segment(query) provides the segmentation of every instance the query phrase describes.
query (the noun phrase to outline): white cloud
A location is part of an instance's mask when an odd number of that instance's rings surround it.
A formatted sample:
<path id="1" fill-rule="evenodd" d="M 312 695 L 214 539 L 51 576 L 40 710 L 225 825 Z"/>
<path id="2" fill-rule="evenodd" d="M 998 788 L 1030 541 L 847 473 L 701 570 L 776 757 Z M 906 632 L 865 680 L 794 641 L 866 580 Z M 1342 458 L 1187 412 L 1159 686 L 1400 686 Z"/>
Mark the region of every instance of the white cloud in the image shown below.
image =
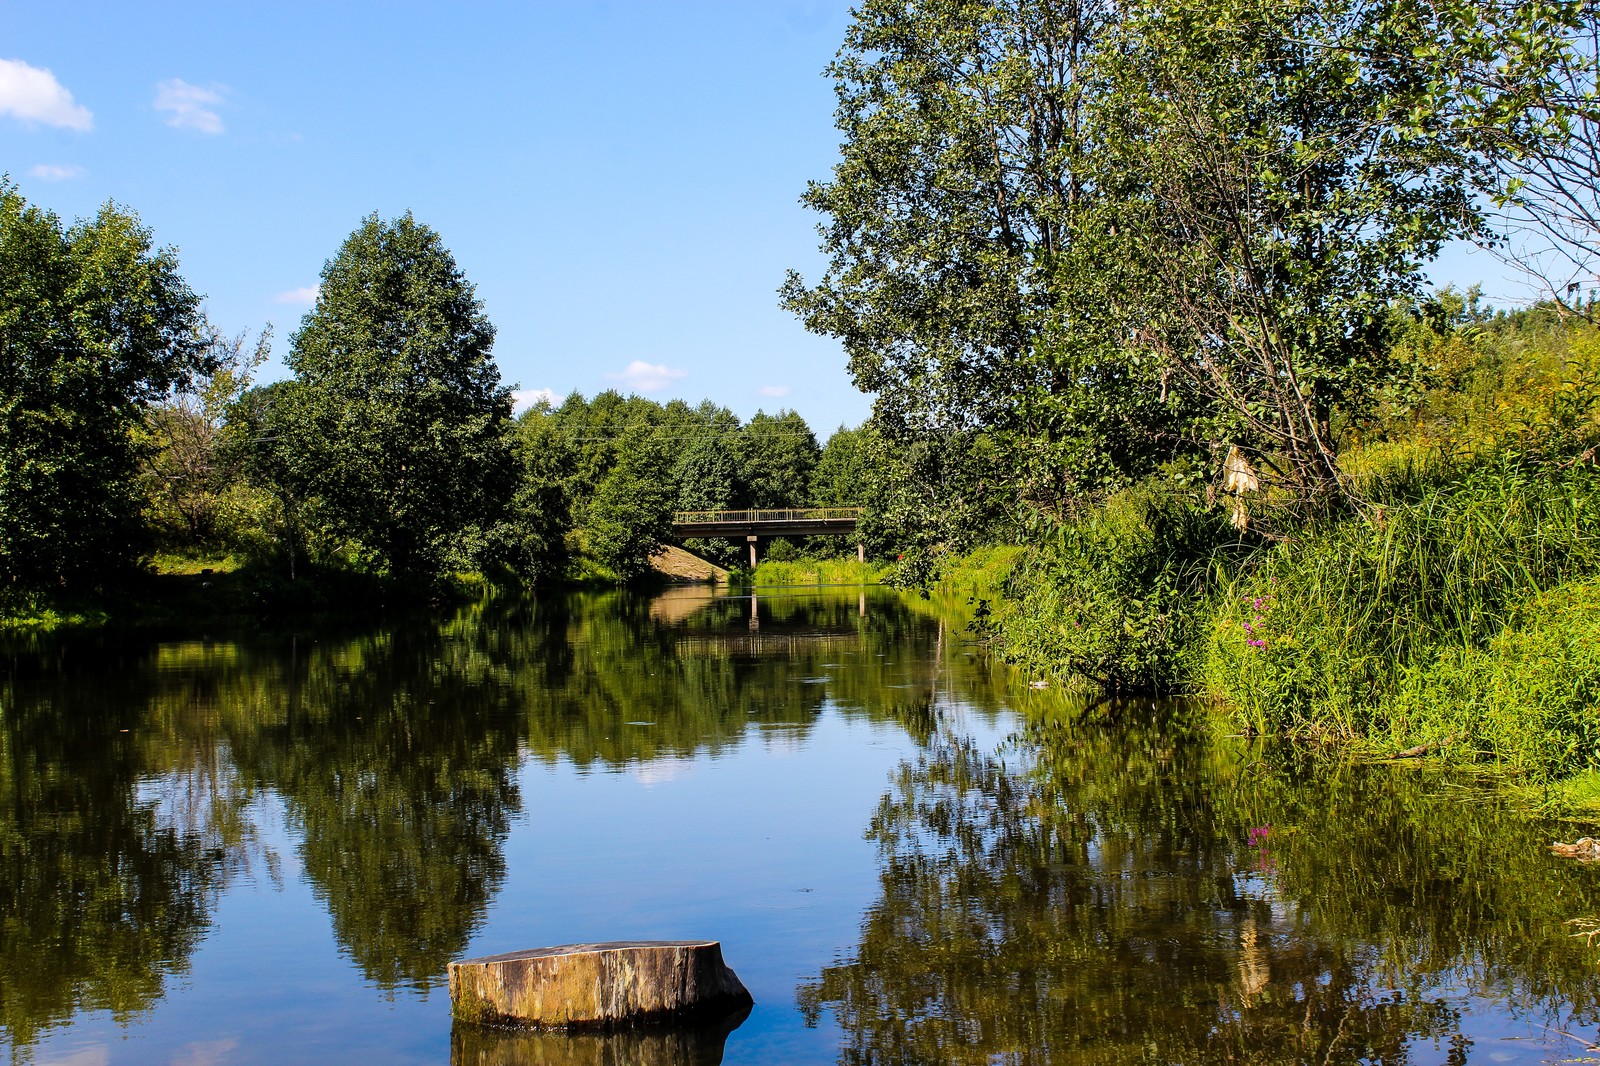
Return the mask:
<path id="1" fill-rule="evenodd" d="M 757 391 L 760 396 L 771 398 L 779 398 L 787 396 L 791 391 L 790 386 L 784 385 L 768 385 L 760 387 Z"/>
<path id="2" fill-rule="evenodd" d="M 75 102 L 71 93 L 56 80 L 52 72 L 47 69 L 33 67 L 22 61 L 0 59 L 0 114 L 8 114 L 29 125 L 42 124 L 88 132 L 92 127 L 92 113 Z"/>
<path id="3" fill-rule="evenodd" d="M 225 89 L 220 86 L 205 87 L 189 84 L 181 79 L 173 78 L 157 83 L 154 104 L 156 110 L 165 113 L 167 125 L 175 127 L 193 129 L 206 134 L 222 134 L 225 130 L 224 123 L 215 109 L 223 103 Z"/>
<path id="4" fill-rule="evenodd" d="M 557 403 L 558 398 L 553 390 L 548 388 L 539 389 L 517 389 L 512 392 L 514 414 L 520 413 L 541 402 L 549 403 L 553 406 Z"/>
<path id="5" fill-rule="evenodd" d="M 686 376 L 687 370 L 668 368 L 664 365 L 650 364 L 641 360 L 632 360 L 622 372 L 606 374 L 608 379 L 620 382 L 635 391 L 645 393 L 654 392 L 666 387 L 673 382 Z"/>
<path id="6" fill-rule="evenodd" d="M 30 168 L 28 172 L 29 176 L 48 181 L 61 181 L 75 179 L 85 175 L 86 171 L 83 167 L 75 165 L 37 164 Z"/>
<path id="7" fill-rule="evenodd" d="M 319 286 L 306 286 L 277 293 L 273 298 L 275 303 L 308 306 L 315 303 L 319 293 Z"/>

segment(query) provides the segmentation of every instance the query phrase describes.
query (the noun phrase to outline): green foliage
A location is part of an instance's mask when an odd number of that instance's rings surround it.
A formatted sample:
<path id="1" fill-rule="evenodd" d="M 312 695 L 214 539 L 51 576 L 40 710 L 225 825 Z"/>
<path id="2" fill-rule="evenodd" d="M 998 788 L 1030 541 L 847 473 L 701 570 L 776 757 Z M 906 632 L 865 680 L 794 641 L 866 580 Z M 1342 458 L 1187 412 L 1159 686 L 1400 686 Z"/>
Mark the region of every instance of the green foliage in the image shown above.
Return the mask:
<path id="1" fill-rule="evenodd" d="M 1406 671 L 1448 649 L 1481 652 L 1526 598 L 1600 569 L 1600 540 L 1592 532 L 1600 521 L 1600 472 L 1590 465 L 1560 470 L 1509 458 L 1430 488 L 1415 498 L 1388 501 L 1369 519 L 1348 519 L 1275 549 L 1219 595 L 1198 667 L 1206 689 L 1226 700 L 1253 728 L 1346 739 L 1391 736 L 1395 723 L 1388 707 Z"/>
<path id="2" fill-rule="evenodd" d="M 1600 587 L 1600 581 L 1593 577 L 1561 585 L 1523 601 L 1486 647 L 1444 645 L 1432 657 L 1419 655 L 1408 664 L 1385 708 L 1387 734 L 1397 745 L 1449 741 L 1447 754 L 1494 760 L 1534 780 L 1561 778 L 1600 768 Z"/>
<path id="3" fill-rule="evenodd" d="M 1242 545 L 1220 509 L 1210 509 L 1168 484 L 1152 480 L 1115 494 L 1074 522 L 1059 527 L 1017 573 L 1018 596 L 1002 613 L 1003 654 L 1033 674 L 1067 673 L 1106 689 L 1172 689 L 1181 682 L 1180 660 L 1218 565 Z"/>
<path id="4" fill-rule="evenodd" d="M 1390 301 L 1417 296 L 1424 266 L 1448 240 L 1485 234 L 1479 193 L 1489 185 L 1481 126 L 1488 113 L 1514 108 L 1521 88 L 1499 79 L 1503 62 L 1530 76 L 1514 31 L 1487 22 L 1472 4 L 1426 7 L 1380 0 L 1232 5 L 1196 0 L 1180 5 L 1133 7 L 1099 55 L 1105 80 L 1090 96 L 1091 180 L 1102 195 L 1089 201 L 1080 226 L 1092 258 L 1074 263 L 1074 280 L 1103 258 L 1120 263 L 1102 297 L 1121 305 L 1105 324 L 1160 362 L 1163 380 L 1190 395 L 1185 432 L 1204 441 L 1241 446 L 1290 499 L 1312 503 L 1341 492 L 1336 427 L 1366 416 L 1398 375 L 1383 329 Z"/>
<path id="5" fill-rule="evenodd" d="M 369 215 L 324 267 L 317 302 L 292 339 L 287 361 L 296 379 L 273 406 L 286 473 L 319 500 L 324 519 L 377 569 L 398 575 L 432 577 L 448 569 L 470 566 L 485 554 L 491 527 L 502 518 L 513 491 L 514 458 L 509 426 L 510 396 L 490 355 L 494 331 L 473 291 L 436 233 L 407 214 L 389 223 Z"/>
<path id="6" fill-rule="evenodd" d="M 486 560 L 505 568 L 520 581 L 531 584 L 546 584 L 561 578 L 566 562 L 565 534 L 571 526 L 571 502 L 567 495 L 567 486 L 575 459 L 573 451 L 550 420 L 533 411 L 517 422 L 513 432 L 518 475 L 505 519 L 490 528 Z"/>
<path id="7" fill-rule="evenodd" d="M 964 432 L 947 435 L 895 439 L 876 426 L 867 442 L 874 472 L 873 495 L 859 526 L 870 554 L 895 557 L 897 564 L 890 580 L 904 586 L 925 587 L 935 581 L 947 562 L 980 545 L 1016 535 L 1018 523 L 1017 500 L 1006 492 L 1006 451 L 991 434 Z"/>
<path id="8" fill-rule="evenodd" d="M 878 584 L 882 577 L 882 568 L 850 558 L 799 558 L 791 560 L 780 560 L 769 557 L 761 561 L 751 577 L 751 583 L 755 588 Z"/>
<path id="9" fill-rule="evenodd" d="M 979 547 L 942 570 L 937 587 L 938 591 L 947 596 L 966 597 L 973 601 L 997 600 L 1009 591 L 1014 574 L 1029 564 L 1030 550 L 1013 544 Z"/>
<path id="10" fill-rule="evenodd" d="M 623 582 L 636 579 L 649 572 L 649 558 L 670 535 L 673 493 L 669 475 L 671 456 L 668 442 L 653 434 L 643 434 L 619 440 L 617 463 L 601 481 L 588 508 L 587 534 L 590 551 Z"/>
<path id="11" fill-rule="evenodd" d="M 0 570 L 6 574 L 6 595 L 61 586 L 91 587 L 131 565 L 142 541 L 138 468 L 144 449 L 138 436 L 147 404 L 212 368 L 212 351 L 197 297 L 179 275 L 173 251 L 154 247 L 150 233 L 133 214 L 108 204 L 92 219 L 65 229 L 55 215 L 28 205 L 9 182 L 0 177 Z"/>
<path id="12" fill-rule="evenodd" d="M 744 428 L 742 439 L 744 456 L 741 479 L 746 491 L 742 506 L 758 509 L 773 509 L 803 506 L 810 502 L 812 474 L 820 452 L 814 435 L 803 419 L 795 412 L 786 410 L 772 416 L 758 411 Z"/>
<path id="13" fill-rule="evenodd" d="M 746 425 L 731 411 L 707 401 L 693 407 L 677 399 L 664 405 L 639 396 L 624 397 L 610 389 L 588 400 L 575 392 L 557 407 L 527 412 L 523 422 L 539 425 L 543 450 L 563 456 L 532 480 L 557 486 L 570 510 L 570 520 L 593 559 L 578 568 L 587 580 L 603 573 L 618 581 L 631 581 L 649 572 L 648 559 L 669 536 L 673 510 L 703 510 L 800 507 L 811 503 L 812 475 L 819 452 L 814 435 L 798 413 L 784 411 L 775 416 L 759 412 Z M 687 547 L 716 565 L 735 567 L 743 557 L 744 542 L 693 541 Z"/>
<path id="14" fill-rule="evenodd" d="M 841 339 L 858 386 L 874 395 L 877 427 L 902 453 L 920 442 L 945 453 L 980 435 L 999 454 L 993 468 L 1005 494 L 1061 521 L 1078 505 L 1158 472 L 1182 468 L 1218 484 L 1231 457 L 1264 489 L 1253 510 L 1286 534 L 1306 515 L 1347 503 L 1337 456 L 1342 434 L 1375 411 L 1408 380 L 1385 336 L 1391 302 L 1420 295 L 1423 268 L 1449 239 L 1490 237 L 1485 217 L 1496 157 L 1522 155 L 1562 131 L 1540 114 L 1583 13 L 1570 2 L 1414 4 L 1400 0 L 1147 4 L 874 0 L 858 6 L 833 66 L 843 153 L 830 181 L 809 185 L 803 202 L 823 214 L 827 271 L 810 284 L 791 274 L 782 299 L 813 331 Z M 925 574 L 929 546 L 906 541 Z"/>
<path id="15" fill-rule="evenodd" d="M 815 506 L 857 507 L 870 505 L 873 497 L 873 487 L 877 480 L 869 427 L 853 429 L 842 426 L 826 440 L 813 469 L 810 502 Z"/>
<path id="16" fill-rule="evenodd" d="M 692 437 L 680 445 L 672 470 L 673 479 L 678 489 L 674 505 L 680 510 L 713 510 L 731 508 L 736 500 L 745 499 L 746 493 L 739 457 L 729 438 L 730 434 L 718 420 L 708 427 L 708 432 Z"/>
<path id="17" fill-rule="evenodd" d="M 213 337 L 210 347 L 211 370 L 183 389 L 176 390 L 147 410 L 146 430 L 152 449 L 144 461 L 143 477 L 150 502 L 148 521 L 160 545 L 169 550 L 204 552 L 244 545 L 263 523 L 261 494 L 248 486 L 243 465 L 248 454 L 241 430 L 249 431 L 230 418 L 270 351 L 270 326 L 247 349 L 244 333 L 232 338 Z"/>

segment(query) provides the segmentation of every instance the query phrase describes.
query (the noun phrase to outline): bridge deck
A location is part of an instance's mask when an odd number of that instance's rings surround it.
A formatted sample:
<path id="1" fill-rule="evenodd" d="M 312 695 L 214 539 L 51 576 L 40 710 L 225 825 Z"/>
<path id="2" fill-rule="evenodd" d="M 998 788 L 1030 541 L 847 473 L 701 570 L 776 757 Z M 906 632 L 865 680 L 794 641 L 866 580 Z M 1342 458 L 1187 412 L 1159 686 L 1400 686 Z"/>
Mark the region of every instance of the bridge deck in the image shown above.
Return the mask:
<path id="1" fill-rule="evenodd" d="M 674 513 L 673 532 L 680 537 L 715 537 L 845 535 L 855 533 L 861 508 L 804 508 L 796 509 L 692 511 Z"/>

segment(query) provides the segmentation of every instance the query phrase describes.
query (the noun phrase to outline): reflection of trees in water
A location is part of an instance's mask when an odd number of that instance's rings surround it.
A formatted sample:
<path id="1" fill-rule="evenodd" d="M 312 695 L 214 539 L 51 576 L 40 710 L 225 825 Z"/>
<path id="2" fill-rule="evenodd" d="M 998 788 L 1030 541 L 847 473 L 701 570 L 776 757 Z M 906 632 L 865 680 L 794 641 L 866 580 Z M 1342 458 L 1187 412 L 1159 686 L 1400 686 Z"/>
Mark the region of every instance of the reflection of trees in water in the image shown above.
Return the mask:
<path id="1" fill-rule="evenodd" d="M 296 660 L 270 716 L 253 721 L 232 739 L 242 766 L 282 795 L 300 838 L 300 851 L 307 874 L 328 908 L 337 938 L 368 978 L 386 990 L 405 985 L 424 990 L 442 981 L 446 963 L 464 949 L 505 874 L 502 845 L 520 801 L 515 780 L 517 738 L 504 687 L 467 648 L 431 627 L 315 644 Z"/>
<path id="2" fill-rule="evenodd" d="M 916 762 L 902 765 L 871 826 L 883 854 L 882 899 L 867 913 L 855 951 L 801 990 L 801 1005 L 813 1020 L 825 1009 L 837 1015 L 846 1033 L 841 1062 L 1168 1062 L 1411 1061 L 1411 1042 L 1424 1041 L 1427 1060 L 1464 1061 L 1468 1046 L 1456 997 L 1463 988 L 1572 1026 L 1593 1021 L 1597 989 L 1592 956 L 1564 934 L 1562 919 L 1593 911 L 1600 897 L 1582 871 L 1548 861 L 1535 828 L 1485 795 L 1462 796 L 1436 777 L 1293 760 L 1216 744 L 1183 720 L 1125 709 L 1118 715 L 1046 717 L 1009 760 L 1037 763 L 1027 774 L 957 737 L 941 734 Z"/>
<path id="3" fill-rule="evenodd" d="M 759 632 L 748 629 L 749 598 L 710 599 L 695 611 L 675 602 L 671 611 L 654 610 L 648 599 L 623 596 L 551 599 L 518 608 L 516 615 L 477 621 L 472 634 L 515 692 L 522 711 L 524 744 L 531 753 L 548 761 L 564 758 L 579 766 L 609 766 L 719 752 L 742 742 L 752 730 L 804 737 L 825 707 L 901 724 L 918 736 L 929 731 L 935 677 L 929 661 L 938 640 L 938 623 L 911 614 L 898 597 L 876 597 L 864 615 L 855 595 L 762 600 Z"/>
<path id="4" fill-rule="evenodd" d="M 142 636 L 105 634 L 41 641 L 8 660 L 0 725 L 0 956 L 0 1022 L 15 1047 L 87 1005 L 136 1012 L 159 999 L 166 975 L 181 971 L 207 928 L 215 894 L 240 870 L 278 877 L 277 857 L 259 843 L 255 822 L 263 789 L 279 794 L 299 835 L 299 853 L 342 946 L 370 980 L 384 988 L 432 988 L 470 939 L 505 875 L 503 843 L 520 803 L 515 781 L 520 754 L 610 767 L 724 750 L 754 735 L 805 737 L 825 706 L 932 735 L 937 694 L 968 664 L 952 653 L 943 667 L 928 658 L 950 648 L 935 620 L 910 612 L 898 598 L 875 597 L 865 615 L 855 594 L 842 598 L 763 599 L 761 633 L 783 638 L 783 644 L 718 644 L 720 626 L 747 636 L 748 599 L 653 613 L 650 601 L 621 595 L 482 604 L 447 618 L 271 641 L 151 642 Z"/>
<path id="5" fill-rule="evenodd" d="M 89 647 L 83 656 L 62 652 L 43 667 L 17 659 L 0 681 L 0 1024 L 16 1058 L 46 1029 L 82 1009 L 105 1009 L 122 1018 L 149 1008 L 162 994 L 168 976 L 185 971 L 188 958 L 209 926 L 211 911 L 227 872 L 230 836 L 238 826 L 175 821 L 159 797 L 140 789 L 141 781 L 157 770 L 140 733 L 146 682 L 114 649 Z"/>

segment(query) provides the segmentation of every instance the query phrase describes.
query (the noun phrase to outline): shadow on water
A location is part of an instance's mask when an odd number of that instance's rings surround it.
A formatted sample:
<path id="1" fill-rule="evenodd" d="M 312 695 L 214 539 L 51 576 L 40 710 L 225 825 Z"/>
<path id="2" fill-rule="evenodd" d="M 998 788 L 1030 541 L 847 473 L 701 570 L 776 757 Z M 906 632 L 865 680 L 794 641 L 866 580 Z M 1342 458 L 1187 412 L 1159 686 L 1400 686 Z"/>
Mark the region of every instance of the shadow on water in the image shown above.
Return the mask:
<path id="1" fill-rule="evenodd" d="M 900 768 L 870 825 L 881 854 L 880 897 L 865 916 L 858 945 L 800 990 L 801 1009 L 814 1021 L 827 1011 L 845 1030 L 842 1063 L 1113 1063 L 1466 1062 L 1474 1041 L 1493 1039 L 1492 1061 L 1580 1061 L 1597 1019 L 1596 953 L 1563 924 L 1600 907 L 1594 871 L 1550 857 L 1545 833 L 1491 792 L 1427 770 L 1352 765 L 1212 736 L 1193 708 L 1142 705 L 1081 712 L 1059 706 L 1032 714 L 1030 725 L 1001 751 L 984 751 L 961 736 L 942 733 Z M 1522 1025 L 1518 1041 L 1493 1029 Z"/>

